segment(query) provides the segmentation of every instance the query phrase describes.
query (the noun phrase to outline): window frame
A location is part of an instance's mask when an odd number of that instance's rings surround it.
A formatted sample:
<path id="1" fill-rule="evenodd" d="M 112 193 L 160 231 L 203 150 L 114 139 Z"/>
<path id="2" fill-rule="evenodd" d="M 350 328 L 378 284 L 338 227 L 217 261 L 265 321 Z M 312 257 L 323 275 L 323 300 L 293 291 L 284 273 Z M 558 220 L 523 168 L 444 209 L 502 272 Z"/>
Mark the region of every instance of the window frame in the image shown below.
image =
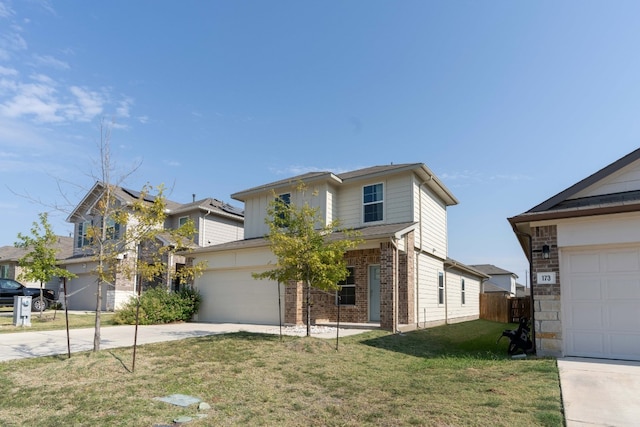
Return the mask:
<path id="1" fill-rule="evenodd" d="M 362 188 L 362 219 L 363 223 L 372 223 L 384 221 L 385 214 L 384 211 L 384 182 L 379 182 L 374 184 L 364 185 Z M 376 207 L 374 212 L 367 209 L 371 207 Z M 367 193 L 367 189 L 373 189 L 371 193 Z M 377 191 L 377 187 L 380 187 L 380 191 Z M 368 198 L 372 198 L 374 200 L 368 200 Z M 370 217 L 375 215 L 375 217 L 371 218 Z"/>
<path id="2" fill-rule="evenodd" d="M 357 302 L 356 295 L 355 267 L 351 266 L 347 266 L 349 273 L 346 279 L 338 283 L 339 288 L 336 292 L 336 296 L 335 299 L 336 305 L 345 306 L 355 306 Z M 352 299 L 352 302 L 343 302 L 344 296 L 342 294 L 346 287 L 349 291 L 349 295 L 345 297 Z"/>
<path id="3" fill-rule="evenodd" d="M 9 274 L 10 266 L 5 264 L 1 265 L 0 266 L 0 278 L 4 278 L 8 279 L 9 278 Z"/>
<path id="4" fill-rule="evenodd" d="M 445 302 L 445 297 L 444 292 L 445 288 L 444 281 L 444 273 L 440 271 L 438 273 L 437 291 L 438 305 L 443 305 Z"/>
<path id="5" fill-rule="evenodd" d="M 76 248 L 80 249 L 85 247 L 91 245 L 91 239 L 87 235 L 89 227 L 90 229 L 93 225 L 93 220 L 86 220 L 78 223 L 78 228 L 76 240 Z"/>
<path id="6" fill-rule="evenodd" d="M 178 218 L 178 228 L 182 227 L 185 224 L 190 220 L 190 216 L 183 216 Z"/>
<path id="7" fill-rule="evenodd" d="M 466 305 L 466 286 L 465 279 L 463 278 L 461 278 L 461 305 Z"/>

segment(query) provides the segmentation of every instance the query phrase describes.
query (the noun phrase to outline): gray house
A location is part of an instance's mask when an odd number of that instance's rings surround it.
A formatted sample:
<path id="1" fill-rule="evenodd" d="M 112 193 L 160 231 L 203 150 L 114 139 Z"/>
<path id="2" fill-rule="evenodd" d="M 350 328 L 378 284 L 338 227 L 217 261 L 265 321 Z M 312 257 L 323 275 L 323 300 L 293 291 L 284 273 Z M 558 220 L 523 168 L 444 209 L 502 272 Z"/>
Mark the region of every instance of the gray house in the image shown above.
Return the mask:
<path id="1" fill-rule="evenodd" d="M 67 282 L 68 302 L 70 308 L 78 310 L 94 310 L 96 303 L 96 278 L 94 274 L 95 262 L 91 253 L 86 250 L 91 247 L 87 233 L 88 225 L 100 220 L 95 206 L 104 196 L 105 186 L 98 181 L 80 202 L 66 220 L 74 224 L 73 255 L 61 261 L 61 265 L 79 276 Z M 207 246 L 244 238 L 244 214 L 242 210 L 216 199 L 208 198 L 196 201 L 194 196 L 192 202 L 184 204 L 165 199 L 167 212 L 166 224 L 160 225 L 167 229 L 176 229 L 189 219 L 193 221 L 196 231 L 193 247 Z M 107 287 L 102 309 L 107 310 L 114 310 L 127 301 L 135 292 L 134 285 L 136 278 L 116 277 L 115 281 Z M 114 194 L 116 202 L 126 207 L 131 205 L 141 197 L 139 192 L 122 187 L 116 187 Z M 179 269 L 186 261 L 184 256 L 172 255 L 164 261 L 168 264 L 170 272 Z M 118 224 L 112 221 L 109 226 L 116 239 L 124 232 L 129 224 Z M 136 249 L 123 249 L 122 259 L 139 256 Z M 171 288 L 171 275 L 166 275 L 164 286 Z M 153 196 L 146 196 L 144 203 L 153 203 Z M 164 245 L 171 242 L 159 242 Z"/>

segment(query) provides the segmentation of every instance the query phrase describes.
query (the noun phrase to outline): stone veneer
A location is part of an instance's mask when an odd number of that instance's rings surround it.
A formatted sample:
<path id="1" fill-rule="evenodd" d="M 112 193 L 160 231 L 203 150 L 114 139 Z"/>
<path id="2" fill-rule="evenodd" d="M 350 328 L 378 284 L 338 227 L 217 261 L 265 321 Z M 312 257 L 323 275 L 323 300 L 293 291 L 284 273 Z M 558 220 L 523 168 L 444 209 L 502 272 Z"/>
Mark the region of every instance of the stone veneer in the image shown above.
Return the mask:
<path id="1" fill-rule="evenodd" d="M 559 253 L 557 243 L 557 227 L 553 225 L 533 227 L 531 231 L 532 241 L 532 277 L 534 301 L 534 323 L 536 351 L 539 356 L 562 356 L 562 350 L 561 295 L 561 282 L 559 260 Z M 537 284 L 537 273 L 554 272 L 556 276 L 556 284 Z M 541 249 L 545 244 L 550 246 L 550 256 L 547 260 L 542 257 Z"/>

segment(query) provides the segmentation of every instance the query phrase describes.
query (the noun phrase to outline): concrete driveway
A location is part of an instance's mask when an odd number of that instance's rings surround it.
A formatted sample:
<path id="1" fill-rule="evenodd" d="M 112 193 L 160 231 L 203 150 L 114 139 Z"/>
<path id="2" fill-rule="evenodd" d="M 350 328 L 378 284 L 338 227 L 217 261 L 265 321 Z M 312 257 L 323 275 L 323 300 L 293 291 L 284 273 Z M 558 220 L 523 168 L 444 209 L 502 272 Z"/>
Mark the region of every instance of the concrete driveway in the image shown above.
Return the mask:
<path id="1" fill-rule="evenodd" d="M 280 327 L 276 325 L 262 325 L 223 323 L 203 323 L 189 322 L 161 325 L 138 326 L 137 345 L 218 334 L 238 332 L 242 331 L 255 333 L 280 334 Z M 0 334 L 0 362 L 9 360 L 56 355 L 66 355 L 68 351 L 66 330 L 23 332 Z M 101 328 L 101 350 L 119 347 L 133 347 L 135 332 L 135 326 L 126 325 L 124 326 L 105 326 Z M 93 347 L 94 328 L 90 328 L 70 329 L 70 341 L 71 352 L 90 351 Z M 341 326 L 338 331 L 335 327 L 313 326 L 311 330 L 311 336 L 316 338 L 335 339 L 337 334 L 341 337 L 365 332 L 368 329 L 344 327 Z M 306 336 L 306 326 L 282 326 L 282 335 Z"/>
<path id="2" fill-rule="evenodd" d="M 557 360 L 559 370 L 565 416 L 567 427 L 580 427 L 611 426 L 619 427 L 640 425 L 640 362 L 567 357 Z"/>

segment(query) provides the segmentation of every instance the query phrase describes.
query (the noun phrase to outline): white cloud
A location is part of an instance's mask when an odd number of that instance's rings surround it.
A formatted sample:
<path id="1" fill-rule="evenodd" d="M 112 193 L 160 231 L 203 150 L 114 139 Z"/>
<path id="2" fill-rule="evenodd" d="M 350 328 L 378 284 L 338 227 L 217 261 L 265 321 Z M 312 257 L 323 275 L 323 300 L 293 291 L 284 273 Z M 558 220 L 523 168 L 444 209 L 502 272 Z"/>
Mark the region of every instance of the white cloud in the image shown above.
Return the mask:
<path id="1" fill-rule="evenodd" d="M 145 124 L 149 122 L 149 117 L 147 116 L 138 116 L 137 118 L 140 123 Z"/>
<path id="2" fill-rule="evenodd" d="M 76 86 L 70 87 L 70 91 L 76 98 L 77 103 L 71 110 L 73 113 L 68 117 L 72 118 L 76 118 L 81 121 L 90 121 L 102 113 L 105 101 L 102 95 L 97 92 L 84 89 Z"/>
<path id="3" fill-rule="evenodd" d="M 9 76 L 18 76 L 19 73 L 18 72 L 16 69 L 12 68 L 5 67 L 0 65 L 0 75 Z"/>
<path id="4" fill-rule="evenodd" d="M 128 97 L 126 97 L 118 103 L 118 107 L 116 109 L 116 115 L 119 117 L 125 118 L 129 118 L 130 116 L 130 108 L 133 103 L 133 99 Z"/>
<path id="5" fill-rule="evenodd" d="M 10 17 L 14 15 L 14 12 L 7 3 L 3 2 L 0 2 L 0 18 L 6 18 Z"/>
<path id="6" fill-rule="evenodd" d="M 49 55 L 39 55 L 35 54 L 34 57 L 37 66 L 46 66 L 61 70 L 66 70 L 71 68 L 67 62 L 60 60 Z"/>
<path id="7" fill-rule="evenodd" d="M 171 161 L 164 161 L 165 164 L 172 167 L 179 167 L 183 165 L 179 162 L 174 160 L 169 160 Z"/>

